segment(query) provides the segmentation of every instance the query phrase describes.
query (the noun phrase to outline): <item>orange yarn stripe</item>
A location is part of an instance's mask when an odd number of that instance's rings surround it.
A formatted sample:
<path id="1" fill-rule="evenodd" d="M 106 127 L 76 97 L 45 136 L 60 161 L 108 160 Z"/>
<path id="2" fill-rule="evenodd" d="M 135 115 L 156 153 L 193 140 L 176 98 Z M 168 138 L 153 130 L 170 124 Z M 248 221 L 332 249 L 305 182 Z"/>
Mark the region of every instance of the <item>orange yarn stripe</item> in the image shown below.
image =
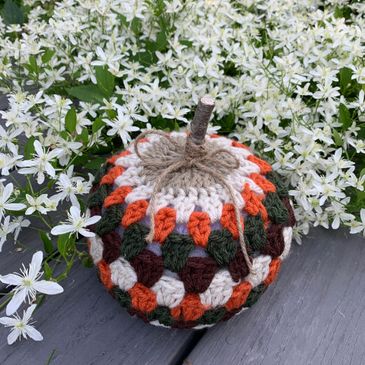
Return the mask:
<path id="1" fill-rule="evenodd" d="M 146 213 L 148 206 L 148 201 L 144 200 L 138 200 L 128 205 L 126 209 L 121 222 L 122 226 L 126 228 L 127 227 L 132 224 L 137 222 L 143 218 L 146 214 Z"/>
<path id="2" fill-rule="evenodd" d="M 229 311 L 236 309 L 240 307 L 245 303 L 250 292 L 252 288 L 252 286 L 249 282 L 245 281 L 234 287 L 231 297 L 225 305 L 226 309 Z"/>
<path id="3" fill-rule="evenodd" d="M 100 275 L 100 279 L 106 288 L 109 290 L 113 287 L 113 284 L 111 280 L 111 273 L 109 265 L 103 260 L 102 260 L 97 264 L 99 271 Z"/>
<path id="4" fill-rule="evenodd" d="M 209 308 L 208 306 L 204 306 L 201 302 L 198 294 L 193 294 L 191 293 L 186 295 L 182 301 L 178 306 L 171 309 L 170 311 L 171 315 L 176 321 L 181 319 L 187 321 L 193 321 L 199 319 L 205 312 Z"/>
<path id="5" fill-rule="evenodd" d="M 193 212 L 190 216 L 189 221 L 187 225 L 189 233 L 192 237 L 196 245 L 206 247 L 208 242 L 209 236 L 211 232 L 211 221 L 209 215 L 205 212 Z"/>
<path id="6" fill-rule="evenodd" d="M 281 264 L 282 260 L 278 258 L 271 260 L 271 262 L 269 268 L 269 273 L 265 280 L 264 279 L 264 284 L 267 286 L 271 284 L 277 277 L 281 267 Z"/>
<path id="7" fill-rule="evenodd" d="M 167 237 L 174 229 L 176 224 L 176 212 L 173 208 L 167 207 L 161 209 L 156 213 L 155 218 L 155 231 L 154 240 L 159 242 L 163 242 Z"/>
<path id="8" fill-rule="evenodd" d="M 136 283 L 128 292 L 130 294 L 132 307 L 139 311 L 147 313 L 151 312 L 157 307 L 157 303 L 156 294 L 151 290 L 140 283 Z"/>
<path id="9" fill-rule="evenodd" d="M 235 141 L 233 140 L 231 144 L 233 147 L 242 148 L 248 150 L 249 150 L 249 147 L 237 141 Z"/>
<path id="10" fill-rule="evenodd" d="M 247 157 L 247 161 L 248 160 L 254 163 L 260 167 L 260 170 L 261 174 L 265 174 L 273 170 L 270 164 L 263 160 L 253 155 L 251 155 Z"/>
<path id="11" fill-rule="evenodd" d="M 143 138 L 139 139 L 138 143 L 150 142 L 149 141 L 149 139 L 145 137 L 146 138 Z"/>
<path id="12" fill-rule="evenodd" d="M 255 194 L 254 193 L 251 189 L 249 183 L 245 183 L 243 191 L 241 193 L 243 199 L 245 203 L 245 205 L 244 210 L 249 214 L 255 216 L 260 212 L 259 206 L 261 203 L 262 198 Z"/>
<path id="13" fill-rule="evenodd" d="M 114 155 L 108 159 L 107 160 L 108 163 L 111 164 L 115 164 L 115 163 L 118 158 L 126 156 L 131 154 L 131 152 L 127 150 L 126 151 L 122 151 L 121 153 Z"/>
<path id="14" fill-rule="evenodd" d="M 270 192 L 275 192 L 276 190 L 276 189 L 275 185 L 271 183 L 271 182 L 261 175 L 256 173 L 251 173 L 248 177 L 256 183 L 263 191 L 267 193 Z"/>
<path id="15" fill-rule="evenodd" d="M 223 205 L 222 213 L 221 217 L 220 222 L 222 226 L 230 231 L 234 239 L 238 239 L 239 235 L 237 226 L 235 212 L 233 204 L 228 203 Z M 244 225 L 243 218 L 241 217 L 241 222 L 242 228 Z"/>
<path id="16" fill-rule="evenodd" d="M 262 203 L 263 198 L 265 197 L 263 195 L 259 195 L 252 191 L 250 187 L 249 183 L 245 183 L 244 188 L 244 189 L 241 194 L 245 202 L 245 205 L 244 210 L 249 214 L 255 216 L 260 213 L 264 222 L 268 222 L 268 215 L 267 211 L 265 207 Z"/>
<path id="17" fill-rule="evenodd" d="M 124 172 L 124 168 L 120 166 L 114 166 L 109 170 L 107 174 L 103 176 L 100 183 L 101 185 L 106 184 L 110 185 L 114 183 L 114 180 Z"/>
<path id="18" fill-rule="evenodd" d="M 104 203 L 104 207 L 107 208 L 113 205 L 119 204 L 123 204 L 127 195 L 133 190 L 131 186 L 121 186 L 114 190 L 110 195 L 105 198 Z"/>

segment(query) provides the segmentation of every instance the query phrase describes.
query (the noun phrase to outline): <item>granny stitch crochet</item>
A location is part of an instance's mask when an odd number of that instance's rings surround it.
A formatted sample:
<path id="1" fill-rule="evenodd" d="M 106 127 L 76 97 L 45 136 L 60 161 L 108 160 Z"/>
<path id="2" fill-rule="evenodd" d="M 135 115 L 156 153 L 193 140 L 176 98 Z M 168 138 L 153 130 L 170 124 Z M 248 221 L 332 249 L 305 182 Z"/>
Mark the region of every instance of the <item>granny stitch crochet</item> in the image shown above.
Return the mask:
<path id="1" fill-rule="evenodd" d="M 174 132 L 167 135 L 151 134 L 139 141 L 137 155 L 135 144 L 131 144 L 126 150 L 108 159 L 95 180 L 88 204 L 91 215 L 101 215 L 102 219 L 91 228 L 97 235 L 89 240 L 89 252 L 98 268 L 100 280 L 115 298 L 133 315 L 137 315 L 146 321 L 158 326 L 199 329 L 229 318 L 254 304 L 277 275 L 282 261 L 288 255 L 292 238 L 292 228 L 295 223 L 295 218 L 285 185 L 269 164 L 253 154 L 246 146 L 234 140 L 216 135 L 205 136 L 205 146 L 208 151 L 216 151 L 217 162 L 210 161 L 208 166 L 218 172 L 233 189 L 237 206 L 240 212 L 245 244 L 250 261 L 248 266 L 240 245 L 235 209 L 229 192 L 213 175 L 202 173 L 192 164 L 168 175 L 163 185 L 154 198 L 154 228 L 152 242 L 147 242 L 146 237 L 150 231 L 151 197 L 154 191 L 156 180 L 171 163 L 184 152 L 187 134 Z M 232 162 L 221 150 L 227 150 L 240 163 L 234 169 L 229 166 Z"/>

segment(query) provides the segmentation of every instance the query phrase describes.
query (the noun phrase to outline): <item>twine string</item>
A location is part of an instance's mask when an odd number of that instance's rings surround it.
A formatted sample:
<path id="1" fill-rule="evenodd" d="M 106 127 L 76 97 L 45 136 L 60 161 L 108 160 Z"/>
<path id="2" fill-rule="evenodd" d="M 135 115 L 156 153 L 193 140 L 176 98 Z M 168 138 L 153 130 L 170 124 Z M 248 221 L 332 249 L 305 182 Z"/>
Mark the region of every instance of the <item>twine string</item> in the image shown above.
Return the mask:
<path id="1" fill-rule="evenodd" d="M 223 148 L 216 149 L 210 152 L 206 151 L 204 145 L 196 145 L 188 136 L 186 142 L 184 154 L 178 159 L 171 162 L 161 161 L 144 156 L 140 151 L 139 144 L 144 137 L 151 134 L 159 135 L 167 140 L 178 148 L 179 145 L 169 134 L 162 131 L 149 130 L 141 133 L 136 139 L 134 143 L 135 152 L 144 165 L 157 167 L 163 169 L 163 171 L 156 180 L 151 196 L 150 203 L 150 230 L 145 240 L 150 243 L 153 241 L 155 234 L 156 197 L 166 183 L 169 175 L 182 169 L 194 167 L 199 171 L 206 173 L 221 183 L 228 193 L 233 204 L 238 232 L 240 247 L 250 272 L 252 271 L 252 263 L 248 253 L 244 238 L 244 234 L 241 222 L 241 215 L 234 189 L 227 181 L 224 175 L 217 170 L 210 167 L 218 164 L 222 167 L 237 169 L 240 165 L 239 160 L 229 151 Z"/>

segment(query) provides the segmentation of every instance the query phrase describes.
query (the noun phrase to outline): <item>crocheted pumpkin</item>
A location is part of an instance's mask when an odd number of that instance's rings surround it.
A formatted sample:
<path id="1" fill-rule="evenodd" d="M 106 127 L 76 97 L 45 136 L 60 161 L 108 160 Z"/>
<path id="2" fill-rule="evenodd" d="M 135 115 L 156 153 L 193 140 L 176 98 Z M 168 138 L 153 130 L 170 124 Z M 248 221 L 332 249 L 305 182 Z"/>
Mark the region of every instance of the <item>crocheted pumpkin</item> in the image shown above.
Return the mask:
<path id="1" fill-rule="evenodd" d="M 288 254 L 290 248 L 295 218 L 285 185 L 267 162 L 256 156 L 244 144 L 218 135 L 205 136 L 202 144 L 189 141 L 191 135 L 183 133 L 146 132 L 124 151 L 108 159 L 95 180 L 88 204 L 91 215 L 102 215 L 101 220 L 91 228 L 97 235 L 89 240 L 89 251 L 98 270 L 101 282 L 129 313 L 155 325 L 170 327 L 199 329 L 229 318 L 254 304 L 277 275 L 282 261 Z M 209 120 L 209 113 L 202 119 Z"/>

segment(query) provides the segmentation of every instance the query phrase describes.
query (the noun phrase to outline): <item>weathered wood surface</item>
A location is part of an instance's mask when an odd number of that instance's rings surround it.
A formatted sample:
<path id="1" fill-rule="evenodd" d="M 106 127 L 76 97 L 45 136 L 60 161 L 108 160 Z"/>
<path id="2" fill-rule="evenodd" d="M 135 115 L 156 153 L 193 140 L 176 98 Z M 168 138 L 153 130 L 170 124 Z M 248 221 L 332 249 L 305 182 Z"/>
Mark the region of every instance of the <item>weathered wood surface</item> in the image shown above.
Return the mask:
<path id="1" fill-rule="evenodd" d="M 220 324 L 208 331 L 187 358 L 185 363 L 196 365 L 206 364 L 213 365 L 232 364 L 305 365 L 309 364 L 348 365 L 365 365 L 365 240 L 358 236 L 350 236 L 342 231 L 326 231 L 318 228 L 307 238 L 302 246 L 296 246 L 284 265 L 277 283 L 272 285 L 251 310 L 245 312 L 226 323 Z"/>
<path id="2" fill-rule="evenodd" d="M 190 331 L 172 331 L 162 328 L 153 327 L 136 318 L 130 317 L 127 313 L 105 290 L 96 277 L 95 270 L 78 267 L 71 274 L 69 280 L 63 284 L 65 292 L 54 297 L 48 297 L 46 301 L 35 314 L 38 320 L 36 325 L 43 334 L 45 338 L 43 342 L 23 341 L 11 346 L 6 345 L 7 330 L 0 329 L 0 364 L 5 365 L 39 365 L 46 364 L 49 357 L 54 352 L 50 364 L 62 364 L 79 365 L 93 364 L 97 365 L 112 364 L 173 364 L 177 362 L 194 337 L 194 333 Z"/>

